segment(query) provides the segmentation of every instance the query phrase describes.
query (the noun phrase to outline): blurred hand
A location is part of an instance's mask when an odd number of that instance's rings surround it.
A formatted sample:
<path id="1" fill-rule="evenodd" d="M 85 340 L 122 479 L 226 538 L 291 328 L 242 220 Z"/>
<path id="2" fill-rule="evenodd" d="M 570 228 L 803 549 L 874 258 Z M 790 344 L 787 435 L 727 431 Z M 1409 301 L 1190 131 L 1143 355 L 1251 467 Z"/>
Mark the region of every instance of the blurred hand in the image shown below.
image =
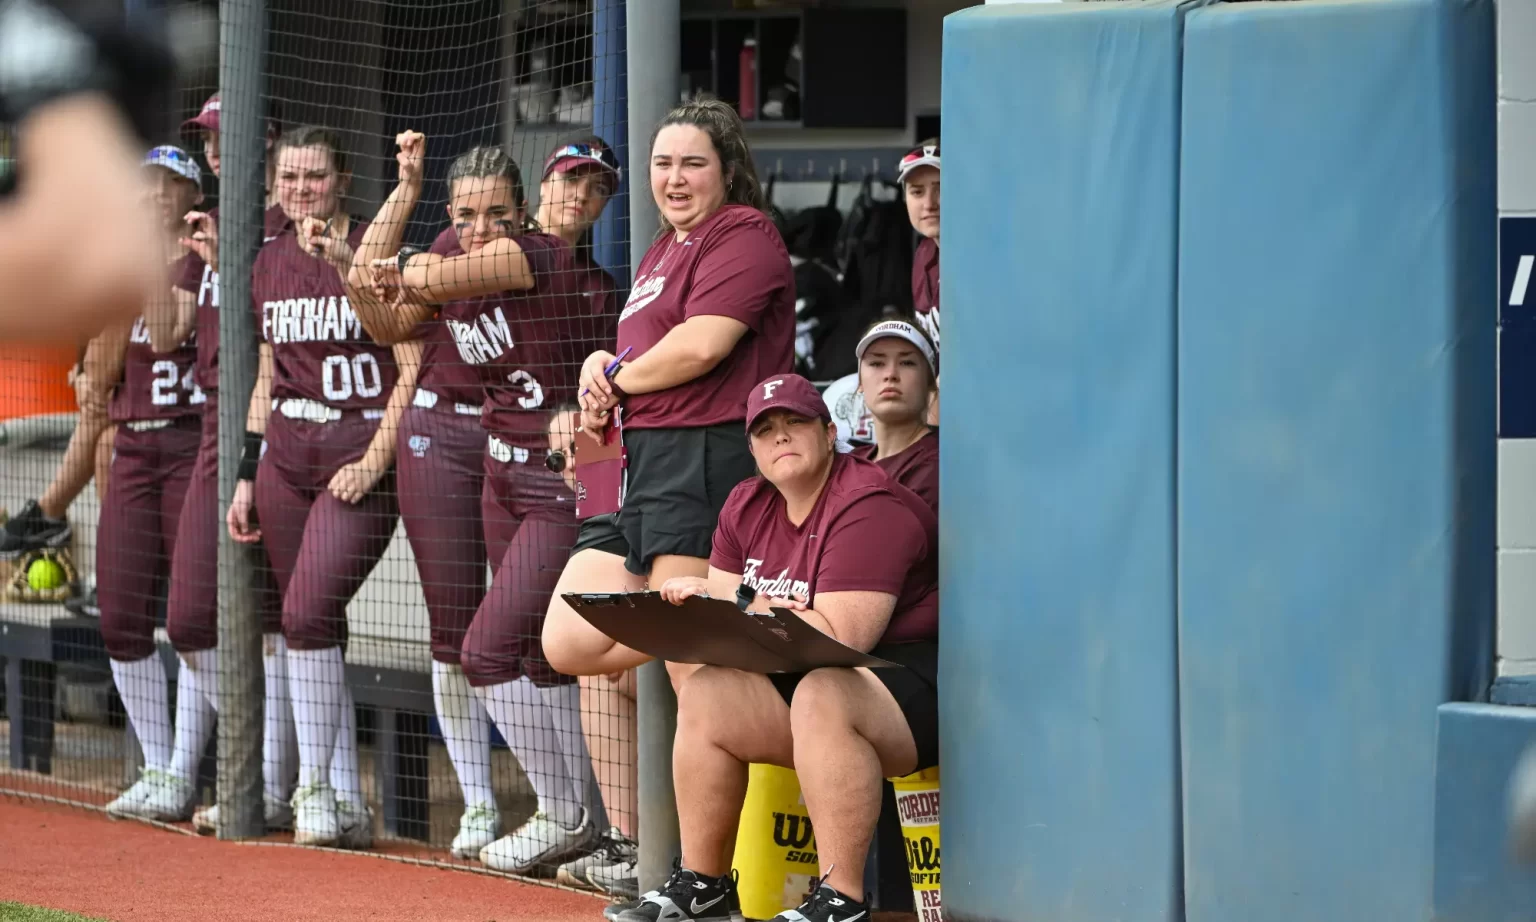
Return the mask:
<path id="1" fill-rule="evenodd" d="M 346 223 L 345 219 L 325 221 L 311 215 L 302 219 L 297 229 L 300 246 L 307 254 L 324 259 L 340 272 L 345 273 L 350 269 L 353 252 L 345 237 L 344 228 Z"/>
<path id="2" fill-rule="evenodd" d="M 399 149 L 396 156 L 398 168 L 398 181 L 403 184 L 420 186 L 424 177 L 425 137 L 424 133 L 408 130 L 397 135 L 395 140 Z"/>
<path id="3" fill-rule="evenodd" d="M 694 596 L 707 596 L 707 579 L 699 577 L 673 577 L 664 582 L 658 592 L 664 600 L 674 605 L 681 605 L 685 599 Z"/>
<path id="4" fill-rule="evenodd" d="M 218 234 L 217 221 L 206 212 L 189 211 L 184 218 L 191 229 L 190 235 L 179 239 L 180 244 L 200 256 L 206 264 L 216 272 L 218 268 Z"/>
<path id="5" fill-rule="evenodd" d="M 234 541 L 245 544 L 257 543 L 261 538 L 261 532 L 257 523 L 253 502 L 254 496 L 254 485 L 252 481 L 241 480 L 237 482 L 235 493 L 226 515 L 226 522 L 229 535 Z"/>
<path id="6" fill-rule="evenodd" d="M 78 406 L 83 413 L 101 415 L 107 412 L 106 390 L 97 386 L 89 374 L 82 372 L 75 375 L 72 382 Z"/>
<path id="7" fill-rule="evenodd" d="M 328 485 L 329 492 L 337 498 L 350 504 L 355 504 L 363 499 L 382 477 L 385 472 L 385 467 L 369 462 L 366 458 L 344 466 L 333 476 Z"/>
<path id="8" fill-rule="evenodd" d="M 399 300 L 402 293 L 398 257 L 374 259 L 368 267 L 373 295 L 379 301 L 392 304 Z"/>

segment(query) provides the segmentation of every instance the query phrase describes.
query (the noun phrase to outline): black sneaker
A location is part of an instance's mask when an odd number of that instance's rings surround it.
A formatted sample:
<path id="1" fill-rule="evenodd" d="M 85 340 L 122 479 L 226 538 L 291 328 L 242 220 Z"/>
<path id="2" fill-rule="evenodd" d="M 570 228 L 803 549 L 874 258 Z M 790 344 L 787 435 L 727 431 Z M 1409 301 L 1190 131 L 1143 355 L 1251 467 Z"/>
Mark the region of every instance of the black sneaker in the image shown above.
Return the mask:
<path id="1" fill-rule="evenodd" d="M 83 617 L 100 618 L 100 611 L 96 586 L 92 587 L 87 593 L 67 599 L 63 604 L 67 611 L 77 616 Z"/>
<path id="2" fill-rule="evenodd" d="M 33 500 L 28 502 L 19 513 L 9 519 L 0 530 L 0 559 L 14 559 L 28 552 L 66 546 L 72 535 L 71 525 L 64 519 L 53 519 L 45 516 L 37 502 Z"/>
<path id="3" fill-rule="evenodd" d="M 787 910 L 775 916 L 771 922 L 866 922 L 870 917 L 867 904 L 854 900 L 815 879 L 808 899 L 795 909 Z"/>
<path id="4" fill-rule="evenodd" d="M 734 873 L 718 878 L 705 877 L 678 865 L 661 889 L 644 893 L 636 904 L 626 905 L 612 917 L 612 922 L 743 922 Z"/>

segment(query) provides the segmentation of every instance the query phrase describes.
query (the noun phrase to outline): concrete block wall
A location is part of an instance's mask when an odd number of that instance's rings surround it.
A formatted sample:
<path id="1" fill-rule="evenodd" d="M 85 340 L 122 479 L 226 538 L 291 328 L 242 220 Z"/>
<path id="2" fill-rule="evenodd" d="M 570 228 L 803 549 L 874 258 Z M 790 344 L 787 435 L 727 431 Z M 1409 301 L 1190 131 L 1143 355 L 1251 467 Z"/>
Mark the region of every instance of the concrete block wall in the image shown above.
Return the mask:
<path id="1" fill-rule="evenodd" d="M 1498 650 L 1500 675 L 1536 674 L 1536 438 L 1501 438 L 1499 443 L 1498 506 Z M 1501 216 L 1536 215 L 1536 56 L 1530 53 L 1531 42 L 1536 39 L 1536 0 L 1503 0 L 1498 5 L 1498 34 L 1499 206 Z M 1522 358 L 1536 363 L 1536 353 Z M 1527 399 L 1536 399 L 1536 395 L 1520 395 Z M 1518 357 L 1504 356 L 1506 362 Z"/>

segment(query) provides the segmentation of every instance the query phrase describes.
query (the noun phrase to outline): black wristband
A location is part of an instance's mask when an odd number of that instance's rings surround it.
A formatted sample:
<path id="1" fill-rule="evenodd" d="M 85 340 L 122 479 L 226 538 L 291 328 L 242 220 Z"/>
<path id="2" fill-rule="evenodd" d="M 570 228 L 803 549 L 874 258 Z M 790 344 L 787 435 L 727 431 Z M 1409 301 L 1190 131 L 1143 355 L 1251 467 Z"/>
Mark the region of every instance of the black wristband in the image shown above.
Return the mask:
<path id="1" fill-rule="evenodd" d="M 615 396 L 622 400 L 629 396 L 620 386 L 617 382 L 617 376 L 623 369 L 626 365 L 622 363 L 608 378 L 610 386 L 614 392 Z"/>
<path id="2" fill-rule="evenodd" d="M 237 480 L 253 481 L 256 475 L 261 455 L 261 450 L 264 437 L 262 433 L 246 431 L 241 459 L 237 471 Z"/>

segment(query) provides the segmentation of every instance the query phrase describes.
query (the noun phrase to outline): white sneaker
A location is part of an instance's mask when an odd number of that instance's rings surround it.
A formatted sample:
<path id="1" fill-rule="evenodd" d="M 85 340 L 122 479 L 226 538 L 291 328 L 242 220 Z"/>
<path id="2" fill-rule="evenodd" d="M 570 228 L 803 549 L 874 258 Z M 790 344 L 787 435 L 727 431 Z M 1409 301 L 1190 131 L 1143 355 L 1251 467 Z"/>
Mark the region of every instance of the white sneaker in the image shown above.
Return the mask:
<path id="1" fill-rule="evenodd" d="M 493 804 L 480 803 L 467 808 L 461 818 L 458 832 L 451 845 L 451 853 L 458 858 L 473 859 L 478 856 L 482 849 L 494 842 L 501 835 L 501 819 L 498 808 Z"/>
<path id="2" fill-rule="evenodd" d="M 361 805 L 338 799 L 336 803 L 336 813 L 339 830 L 336 844 L 342 848 L 362 850 L 370 848 L 373 843 L 373 812 L 366 804 Z"/>
<path id="3" fill-rule="evenodd" d="M 506 872 L 524 874 L 539 868 L 557 864 L 561 861 L 592 846 L 596 838 L 588 813 L 583 808 L 580 823 L 575 829 L 567 829 L 541 812 L 537 813 L 515 832 L 491 843 L 481 850 L 479 857 L 482 863 L 493 869 Z"/>
<path id="4" fill-rule="evenodd" d="M 286 830 L 292 828 L 293 818 L 293 808 L 286 802 L 269 796 L 264 796 L 264 818 L 266 831 Z M 217 831 L 219 812 L 217 804 L 200 808 L 192 815 L 192 824 L 198 833 L 205 835 L 214 835 Z"/>
<path id="5" fill-rule="evenodd" d="M 292 805 L 294 812 L 294 840 L 296 844 L 332 846 L 336 844 L 340 835 L 337 803 L 333 789 L 328 784 L 319 783 L 300 787 L 293 796 Z"/>
<path id="6" fill-rule="evenodd" d="M 190 817 L 197 790 L 191 781 L 168 772 L 154 772 L 150 786 L 143 801 L 139 806 L 139 816 L 165 822 L 178 822 L 186 820 Z M 151 773 L 146 772 L 146 780 L 150 779 Z"/>
<path id="7" fill-rule="evenodd" d="M 634 879 L 637 854 L 636 843 L 624 835 L 616 826 L 599 838 L 590 851 L 569 859 L 558 868 L 556 878 L 559 883 L 582 889 L 595 889 L 608 894 L 634 900 L 638 895 L 638 887 Z"/>
<path id="8" fill-rule="evenodd" d="M 105 809 L 108 814 L 115 817 L 134 817 L 138 816 L 154 785 L 152 778 L 160 773 L 153 769 L 141 769 L 140 778 L 119 796 L 107 804 Z"/>

